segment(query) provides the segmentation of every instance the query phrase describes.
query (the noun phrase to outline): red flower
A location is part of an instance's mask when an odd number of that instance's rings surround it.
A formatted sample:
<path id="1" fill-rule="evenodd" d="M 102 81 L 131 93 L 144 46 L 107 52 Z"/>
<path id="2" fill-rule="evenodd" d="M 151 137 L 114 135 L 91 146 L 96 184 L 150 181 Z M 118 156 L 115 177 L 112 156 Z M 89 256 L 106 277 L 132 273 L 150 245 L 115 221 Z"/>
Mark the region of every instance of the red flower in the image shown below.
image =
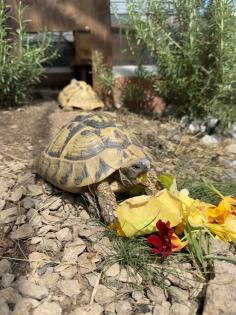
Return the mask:
<path id="1" fill-rule="evenodd" d="M 147 242 L 155 247 L 155 248 L 150 249 L 153 254 L 160 254 L 163 256 L 161 257 L 166 257 L 170 255 L 174 251 L 179 250 L 185 246 L 187 242 L 181 242 L 179 238 L 175 235 L 173 230 L 170 226 L 170 222 L 168 220 L 165 224 L 162 220 L 159 220 L 156 224 L 157 231 L 156 234 L 152 234 L 147 238 Z"/>

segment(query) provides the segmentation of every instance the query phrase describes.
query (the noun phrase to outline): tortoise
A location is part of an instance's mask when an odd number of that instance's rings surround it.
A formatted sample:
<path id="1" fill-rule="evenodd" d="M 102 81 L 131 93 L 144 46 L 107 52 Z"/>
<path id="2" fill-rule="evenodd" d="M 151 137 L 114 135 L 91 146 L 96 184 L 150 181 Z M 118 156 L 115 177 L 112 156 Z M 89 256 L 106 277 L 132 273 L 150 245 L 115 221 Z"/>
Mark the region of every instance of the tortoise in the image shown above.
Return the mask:
<path id="1" fill-rule="evenodd" d="M 141 185 L 147 194 L 154 194 L 157 192 L 156 185 L 157 177 L 153 167 L 153 159 L 147 148 L 140 143 L 135 135 L 123 127 L 112 121 L 111 117 L 108 113 L 90 112 L 82 112 L 60 130 L 49 145 L 38 158 L 36 168 L 38 174 L 47 181 L 58 188 L 69 192 L 86 194 L 90 191 L 96 192 L 102 219 L 108 224 L 115 220 L 115 210 L 117 205 L 115 193 L 124 190 L 128 190 L 137 185 Z"/>
<path id="2" fill-rule="evenodd" d="M 88 84 L 84 81 L 77 81 L 76 79 L 72 79 L 69 85 L 65 86 L 61 92 L 59 94 L 58 99 L 59 105 L 65 109 L 77 108 L 85 111 L 89 111 L 94 109 L 103 108 L 104 106 L 103 102 L 101 101 L 96 93 L 89 84 Z"/>

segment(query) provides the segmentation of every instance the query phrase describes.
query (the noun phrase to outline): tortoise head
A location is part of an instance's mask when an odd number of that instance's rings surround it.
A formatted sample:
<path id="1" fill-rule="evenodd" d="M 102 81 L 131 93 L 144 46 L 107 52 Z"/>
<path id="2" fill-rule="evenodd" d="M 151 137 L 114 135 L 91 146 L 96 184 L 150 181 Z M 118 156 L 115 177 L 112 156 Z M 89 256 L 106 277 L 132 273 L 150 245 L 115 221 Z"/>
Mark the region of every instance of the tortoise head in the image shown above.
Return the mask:
<path id="1" fill-rule="evenodd" d="M 130 165 L 129 166 L 123 167 L 120 169 L 120 173 L 130 181 L 132 182 L 133 181 L 137 179 L 137 177 L 149 171 L 151 167 L 151 163 L 148 159 L 144 158 L 141 159 Z"/>

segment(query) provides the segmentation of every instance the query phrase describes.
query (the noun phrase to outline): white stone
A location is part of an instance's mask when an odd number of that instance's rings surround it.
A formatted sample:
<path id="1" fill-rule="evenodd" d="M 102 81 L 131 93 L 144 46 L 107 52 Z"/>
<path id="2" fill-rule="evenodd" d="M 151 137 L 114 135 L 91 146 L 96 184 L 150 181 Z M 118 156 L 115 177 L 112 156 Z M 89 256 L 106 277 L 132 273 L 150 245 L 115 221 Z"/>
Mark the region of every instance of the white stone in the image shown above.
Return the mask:
<path id="1" fill-rule="evenodd" d="M 0 300 L 0 314 L 3 315 L 9 315 L 10 313 L 10 311 L 8 306 L 6 302 Z"/>
<path id="2" fill-rule="evenodd" d="M 0 290 L 0 298 L 9 304 L 15 304 L 21 299 L 21 295 L 17 292 L 17 290 L 11 287 L 10 287 Z"/>
<path id="3" fill-rule="evenodd" d="M 58 273 L 47 273 L 43 274 L 39 280 L 38 279 L 39 285 L 47 287 L 49 289 L 50 289 L 54 288 L 59 280 L 60 277 Z"/>
<path id="4" fill-rule="evenodd" d="M 31 310 L 36 307 L 40 304 L 40 302 L 34 299 L 30 298 L 21 298 L 16 304 L 13 312 L 12 315 L 28 315 Z"/>
<path id="5" fill-rule="evenodd" d="M 24 188 L 22 187 L 20 187 L 18 188 L 12 192 L 9 198 L 10 201 L 15 202 L 21 201 L 20 200 L 22 197 L 24 193 Z"/>
<path id="6" fill-rule="evenodd" d="M 18 213 L 18 211 L 17 207 L 12 207 L 5 210 L 2 210 L 0 213 L 0 224 L 9 223 L 10 223 L 16 220 L 16 217 Z"/>
<path id="7" fill-rule="evenodd" d="M 21 226 L 16 230 L 11 233 L 10 237 L 14 240 L 18 240 L 30 237 L 33 233 L 34 231 L 31 225 L 32 224 L 24 224 Z"/>
<path id="8" fill-rule="evenodd" d="M 18 284 L 18 288 L 19 292 L 25 296 L 31 297 L 36 299 L 40 300 L 48 296 L 48 290 L 45 286 L 41 286 L 37 285 L 29 280 L 20 280 Z"/>
<path id="9" fill-rule="evenodd" d="M 2 276 L 1 284 L 3 288 L 7 288 L 7 287 L 11 286 L 12 282 L 14 281 L 15 275 L 13 274 L 8 273 L 4 273 Z"/>
<path id="10" fill-rule="evenodd" d="M 11 264 L 7 259 L 3 259 L 1 260 L 0 261 L 0 276 L 1 278 L 4 274 L 9 272 L 11 268 Z"/>
<path id="11" fill-rule="evenodd" d="M 63 258 L 62 260 L 65 261 L 72 263 L 76 263 L 78 255 L 79 255 L 85 250 L 86 246 L 83 240 L 79 238 L 78 239 L 71 243 L 66 244 L 65 246 Z"/>
<path id="12" fill-rule="evenodd" d="M 103 312 L 103 307 L 96 303 L 94 303 L 94 304 L 82 306 L 76 308 L 70 315 L 101 315 Z"/>
<path id="13" fill-rule="evenodd" d="M 147 288 L 147 295 L 150 300 L 155 303 L 161 305 L 163 301 L 167 301 L 166 300 L 165 294 L 163 289 L 157 286 L 154 286 L 152 285 Z"/>
<path id="14" fill-rule="evenodd" d="M 37 196 L 43 194 L 43 191 L 42 186 L 38 185 L 29 185 L 27 186 L 29 191 L 32 196 Z"/>
<path id="15" fill-rule="evenodd" d="M 40 248 L 44 251 L 48 252 L 52 252 L 54 255 L 58 253 L 59 252 L 60 252 L 62 246 L 61 244 L 58 240 L 54 239 L 52 239 L 42 238 L 42 240 L 40 244 Z"/>
<path id="16" fill-rule="evenodd" d="M 77 266 L 71 265 L 73 266 L 67 266 L 67 268 L 61 271 L 60 274 L 63 278 L 69 280 L 73 278 L 77 272 Z"/>
<path id="17" fill-rule="evenodd" d="M 108 277 L 115 277 L 119 274 L 120 270 L 120 267 L 118 263 L 116 263 L 114 264 L 108 268 L 105 272 L 105 275 Z"/>
<path id="18" fill-rule="evenodd" d="M 30 266 L 31 270 L 35 270 L 38 266 L 42 267 L 45 262 L 45 264 L 49 261 L 51 261 L 50 257 L 44 254 L 45 253 L 37 252 L 33 252 L 29 254 L 29 256 Z"/>
<path id="19" fill-rule="evenodd" d="M 128 283 L 132 283 L 140 285 L 142 283 L 142 279 L 140 275 L 131 268 L 130 267 L 128 268 L 127 266 L 127 269 L 121 269 L 121 270 L 118 276 L 117 275 L 117 280 L 123 282 Z"/>
<path id="20" fill-rule="evenodd" d="M 202 143 L 204 145 L 209 146 L 213 146 L 217 145 L 219 141 L 215 136 L 206 135 L 200 139 L 200 143 Z"/>
<path id="21" fill-rule="evenodd" d="M 59 241 L 64 242 L 62 241 L 68 242 L 72 240 L 72 234 L 69 228 L 65 227 L 67 228 L 64 228 L 60 230 L 57 233 L 56 231 L 56 236 Z"/>
<path id="22" fill-rule="evenodd" d="M 5 200 L 0 199 L 0 210 L 1 212 L 4 207 L 6 203 Z"/>
<path id="23" fill-rule="evenodd" d="M 225 150 L 226 153 L 232 154 L 236 154 L 236 144 L 229 144 L 231 145 L 227 145 L 224 150 Z"/>
<path id="24" fill-rule="evenodd" d="M 81 290 L 81 287 L 78 281 L 79 280 L 60 280 L 59 282 L 58 280 L 57 286 L 64 294 L 70 297 L 74 295 L 76 295 L 80 294 Z"/>
<path id="25" fill-rule="evenodd" d="M 190 308 L 186 305 L 178 303 L 173 303 L 170 309 L 170 314 L 173 315 L 189 315 L 193 314 Z"/>
<path id="26" fill-rule="evenodd" d="M 172 313 L 170 313 L 170 306 L 171 306 L 169 302 L 165 301 L 163 301 L 161 305 L 155 305 L 153 312 L 153 315 L 172 315 Z"/>
<path id="27" fill-rule="evenodd" d="M 113 301 L 116 294 L 116 292 L 107 287 L 103 285 L 99 285 L 98 287 L 94 298 L 96 302 L 102 305 L 109 303 Z"/>
<path id="28" fill-rule="evenodd" d="M 60 315 L 62 314 L 62 310 L 59 304 L 55 302 L 44 302 L 44 303 L 40 305 L 34 310 L 33 315 Z"/>
<path id="29" fill-rule="evenodd" d="M 132 307 L 130 303 L 127 301 L 125 300 L 123 300 L 118 301 L 115 305 L 116 313 L 119 315 L 131 315 L 132 313 Z"/>

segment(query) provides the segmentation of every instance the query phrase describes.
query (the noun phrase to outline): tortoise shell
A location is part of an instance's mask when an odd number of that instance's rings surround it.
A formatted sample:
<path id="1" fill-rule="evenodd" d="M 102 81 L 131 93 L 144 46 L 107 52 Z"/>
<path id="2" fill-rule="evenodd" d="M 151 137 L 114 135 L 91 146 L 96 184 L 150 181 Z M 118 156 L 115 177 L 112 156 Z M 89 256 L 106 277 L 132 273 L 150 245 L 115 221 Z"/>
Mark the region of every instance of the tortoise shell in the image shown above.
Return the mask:
<path id="1" fill-rule="evenodd" d="M 41 155 L 38 160 L 37 169 L 38 174 L 55 186 L 67 191 L 74 192 L 78 192 L 81 187 L 87 186 L 101 181 L 122 167 L 126 167 L 134 163 L 143 158 L 147 158 L 152 162 L 151 156 L 134 135 L 112 121 L 110 115 L 103 113 L 89 113 L 83 112 L 61 129 Z"/>
<path id="2" fill-rule="evenodd" d="M 74 79 L 72 79 L 69 85 L 66 86 L 59 94 L 58 99 L 59 105 L 65 109 L 76 108 L 83 109 L 81 110 L 88 111 L 99 108 L 103 108 L 104 106 L 103 102 L 101 101 L 96 93 L 89 84 L 88 84 L 84 81 L 78 81 Z"/>

